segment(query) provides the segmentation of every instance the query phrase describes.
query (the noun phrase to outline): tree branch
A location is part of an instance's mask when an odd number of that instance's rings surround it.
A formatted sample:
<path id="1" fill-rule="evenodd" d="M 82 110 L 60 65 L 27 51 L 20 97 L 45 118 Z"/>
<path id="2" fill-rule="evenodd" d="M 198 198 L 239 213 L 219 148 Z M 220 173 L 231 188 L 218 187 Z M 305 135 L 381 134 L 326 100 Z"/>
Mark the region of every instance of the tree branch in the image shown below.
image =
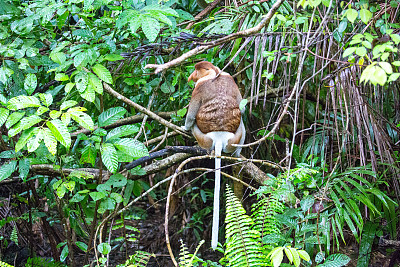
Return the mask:
<path id="1" fill-rule="evenodd" d="M 159 73 L 171 67 L 179 64 L 189 58 L 196 55 L 201 53 L 209 49 L 222 44 L 242 37 L 249 36 L 258 32 L 269 23 L 271 19 L 277 10 L 283 2 L 283 0 L 277 0 L 273 5 L 267 15 L 263 18 L 259 24 L 252 28 L 237 32 L 223 37 L 214 41 L 210 42 L 205 45 L 199 46 L 191 50 L 177 58 L 164 64 L 149 64 L 144 67 L 149 68 L 155 69 L 155 74 Z"/>

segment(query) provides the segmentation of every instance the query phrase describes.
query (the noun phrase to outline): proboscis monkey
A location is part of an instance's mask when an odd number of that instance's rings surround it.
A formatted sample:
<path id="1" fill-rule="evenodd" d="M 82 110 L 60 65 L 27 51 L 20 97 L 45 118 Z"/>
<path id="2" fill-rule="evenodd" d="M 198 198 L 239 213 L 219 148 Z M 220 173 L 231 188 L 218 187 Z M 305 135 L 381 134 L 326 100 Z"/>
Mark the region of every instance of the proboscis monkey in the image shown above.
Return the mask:
<path id="1" fill-rule="evenodd" d="M 220 196 L 220 182 L 221 152 L 230 153 L 239 158 L 241 149 L 234 147 L 231 144 L 243 144 L 245 137 L 245 130 L 241 115 L 244 110 L 239 110 L 239 105 L 242 99 L 240 92 L 233 78 L 228 73 L 222 72 L 217 78 L 217 75 L 221 70 L 206 60 L 195 64 L 195 70 L 187 80 L 196 82 L 192 95 L 187 114 L 184 129 L 191 130 L 194 136 L 202 148 L 215 151 L 215 179 L 214 200 L 212 238 L 211 246 L 215 251 L 218 241 L 219 214 Z"/>

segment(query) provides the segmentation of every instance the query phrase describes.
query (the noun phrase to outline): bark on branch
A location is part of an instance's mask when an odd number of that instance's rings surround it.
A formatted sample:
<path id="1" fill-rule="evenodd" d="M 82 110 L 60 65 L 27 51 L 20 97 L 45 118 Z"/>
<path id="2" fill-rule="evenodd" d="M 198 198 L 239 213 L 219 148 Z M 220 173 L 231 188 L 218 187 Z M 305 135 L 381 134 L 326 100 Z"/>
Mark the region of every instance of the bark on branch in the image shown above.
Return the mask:
<path id="1" fill-rule="evenodd" d="M 204 45 L 199 46 L 191 50 L 177 58 L 164 64 L 149 64 L 144 67 L 147 68 L 155 69 L 155 74 L 159 73 L 171 67 L 179 64 L 191 57 L 201 53 L 209 49 L 239 38 L 252 35 L 261 31 L 261 29 L 268 25 L 271 19 L 277 10 L 283 2 L 283 0 L 277 0 L 273 5 L 265 17 L 261 21 L 259 24 L 254 27 L 228 35 L 214 41 L 208 43 Z"/>

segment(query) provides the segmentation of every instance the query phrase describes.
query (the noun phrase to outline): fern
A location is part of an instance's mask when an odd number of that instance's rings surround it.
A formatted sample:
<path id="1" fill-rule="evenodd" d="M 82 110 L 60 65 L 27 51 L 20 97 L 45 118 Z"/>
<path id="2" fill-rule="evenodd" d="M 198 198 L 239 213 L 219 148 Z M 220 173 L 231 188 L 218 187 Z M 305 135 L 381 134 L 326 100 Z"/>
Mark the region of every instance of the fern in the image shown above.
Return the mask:
<path id="1" fill-rule="evenodd" d="M 257 231 L 261 233 L 261 237 L 269 234 L 280 233 L 279 222 L 276 218 L 276 215 L 282 213 L 284 209 L 284 206 L 277 196 L 272 193 L 266 198 L 264 198 L 256 202 L 252 207 L 252 214 L 251 216 L 254 222 L 252 229 Z"/>
<path id="2" fill-rule="evenodd" d="M 252 229 L 254 225 L 253 221 L 246 213 L 239 201 L 227 185 L 227 198 L 226 217 L 225 221 L 226 225 L 226 248 L 225 255 L 231 267 L 238 266 L 266 266 L 268 262 L 262 249 L 261 236 L 259 231 Z"/>
<path id="3" fill-rule="evenodd" d="M 123 264 L 117 265 L 117 267 L 146 267 L 151 257 L 155 257 L 155 255 L 147 252 L 141 251 L 136 251 L 134 255 L 131 255 L 127 261 Z"/>
<path id="4" fill-rule="evenodd" d="M 194 266 L 193 264 L 196 257 L 196 255 L 202 244 L 204 244 L 204 240 L 201 241 L 197 247 L 194 253 L 195 254 L 189 254 L 188 250 L 186 246 L 183 242 L 181 239 L 181 249 L 180 253 L 179 266 L 186 267 L 190 267 Z"/>
<path id="5" fill-rule="evenodd" d="M 25 265 L 25 267 L 66 267 L 66 265 L 60 262 L 56 261 L 49 260 L 44 258 L 36 257 L 32 258 L 28 258 L 27 262 Z"/>
<path id="6" fill-rule="evenodd" d="M 18 247 L 18 232 L 16 227 L 15 225 L 11 233 L 10 240 L 13 241 Z"/>
<path id="7" fill-rule="evenodd" d="M 0 261 L 0 267 L 15 267 L 7 263 Z"/>

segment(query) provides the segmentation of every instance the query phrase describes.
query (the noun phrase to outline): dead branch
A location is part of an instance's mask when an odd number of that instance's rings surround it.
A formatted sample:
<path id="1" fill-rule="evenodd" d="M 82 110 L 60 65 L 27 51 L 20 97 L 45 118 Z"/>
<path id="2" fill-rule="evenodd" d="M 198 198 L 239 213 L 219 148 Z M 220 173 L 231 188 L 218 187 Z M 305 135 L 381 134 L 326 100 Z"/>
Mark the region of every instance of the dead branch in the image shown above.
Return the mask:
<path id="1" fill-rule="evenodd" d="M 112 129 L 120 126 L 132 124 L 137 123 L 143 120 L 145 114 L 138 114 L 140 115 L 136 115 L 121 119 L 114 123 L 103 127 L 102 128 L 107 130 L 108 129 Z M 164 119 L 168 119 L 172 116 L 170 115 L 176 114 L 176 112 L 159 112 L 154 114 Z M 82 129 L 77 131 L 73 133 L 71 133 L 71 137 L 77 136 L 79 133 L 88 134 L 92 132 L 92 131 L 86 129 Z M 99 126 L 95 126 L 93 130 L 93 131 L 97 129 L 98 127 Z"/>
<path id="2" fill-rule="evenodd" d="M 209 49 L 239 38 L 249 36 L 253 34 L 257 33 L 269 23 L 276 11 L 280 6 L 283 2 L 283 0 L 277 0 L 273 5 L 265 17 L 261 21 L 259 24 L 252 28 L 237 32 L 223 37 L 214 41 L 208 43 L 204 45 L 199 46 L 191 50 L 177 58 L 164 64 L 149 64 L 144 67 L 147 68 L 155 69 L 155 74 L 159 73 L 171 67 L 179 64 L 191 57 L 201 53 Z"/>
<path id="3" fill-rule="evenodd" d="M 215 0 L 211 3 L 204 9 L 198 14 L 195 16 L 194 21 L 190 22 L 186 27 L 186 29 L 190 29 L 194 24 L 197 21 L 201 19 L 211 12 L 222 0 Z"/>
<path id="4" fill-rule="evenodd" d="M 62 175 L 67 176 L 73 172 L 80 171 L 80 172 L 84 172 L 88 174 L 93 176 L 93 178 L 97 178 L 98 177 L 100 172 L 99 169 L 91 168 L 79 168 L 75 169 L 67 168 L 55 168 L 54 165 L 48 164 L 38 164 L 36 165 L 32 165 L 31 164 L 30 169 L 33 173 L 51 176 L 60 176 Z M 111 173 L 107 171 L 103 171 L 102 178 L 103 179 L 105 179 L 111 175 L 113 175 Z"/>
<path id="5" fill-rule="evenodd" d="M 103 83 L 104 86 L 104 90 L 111 95 L 122 101 L 128 105 L 133 107 L 139 111 L 147 115 L 151 118 L 172 129 L 187 137 L 190 137 L 182 128 L 164 119 L 153 112 L 134 102 L 112 89 L 107 83 Z"/>

